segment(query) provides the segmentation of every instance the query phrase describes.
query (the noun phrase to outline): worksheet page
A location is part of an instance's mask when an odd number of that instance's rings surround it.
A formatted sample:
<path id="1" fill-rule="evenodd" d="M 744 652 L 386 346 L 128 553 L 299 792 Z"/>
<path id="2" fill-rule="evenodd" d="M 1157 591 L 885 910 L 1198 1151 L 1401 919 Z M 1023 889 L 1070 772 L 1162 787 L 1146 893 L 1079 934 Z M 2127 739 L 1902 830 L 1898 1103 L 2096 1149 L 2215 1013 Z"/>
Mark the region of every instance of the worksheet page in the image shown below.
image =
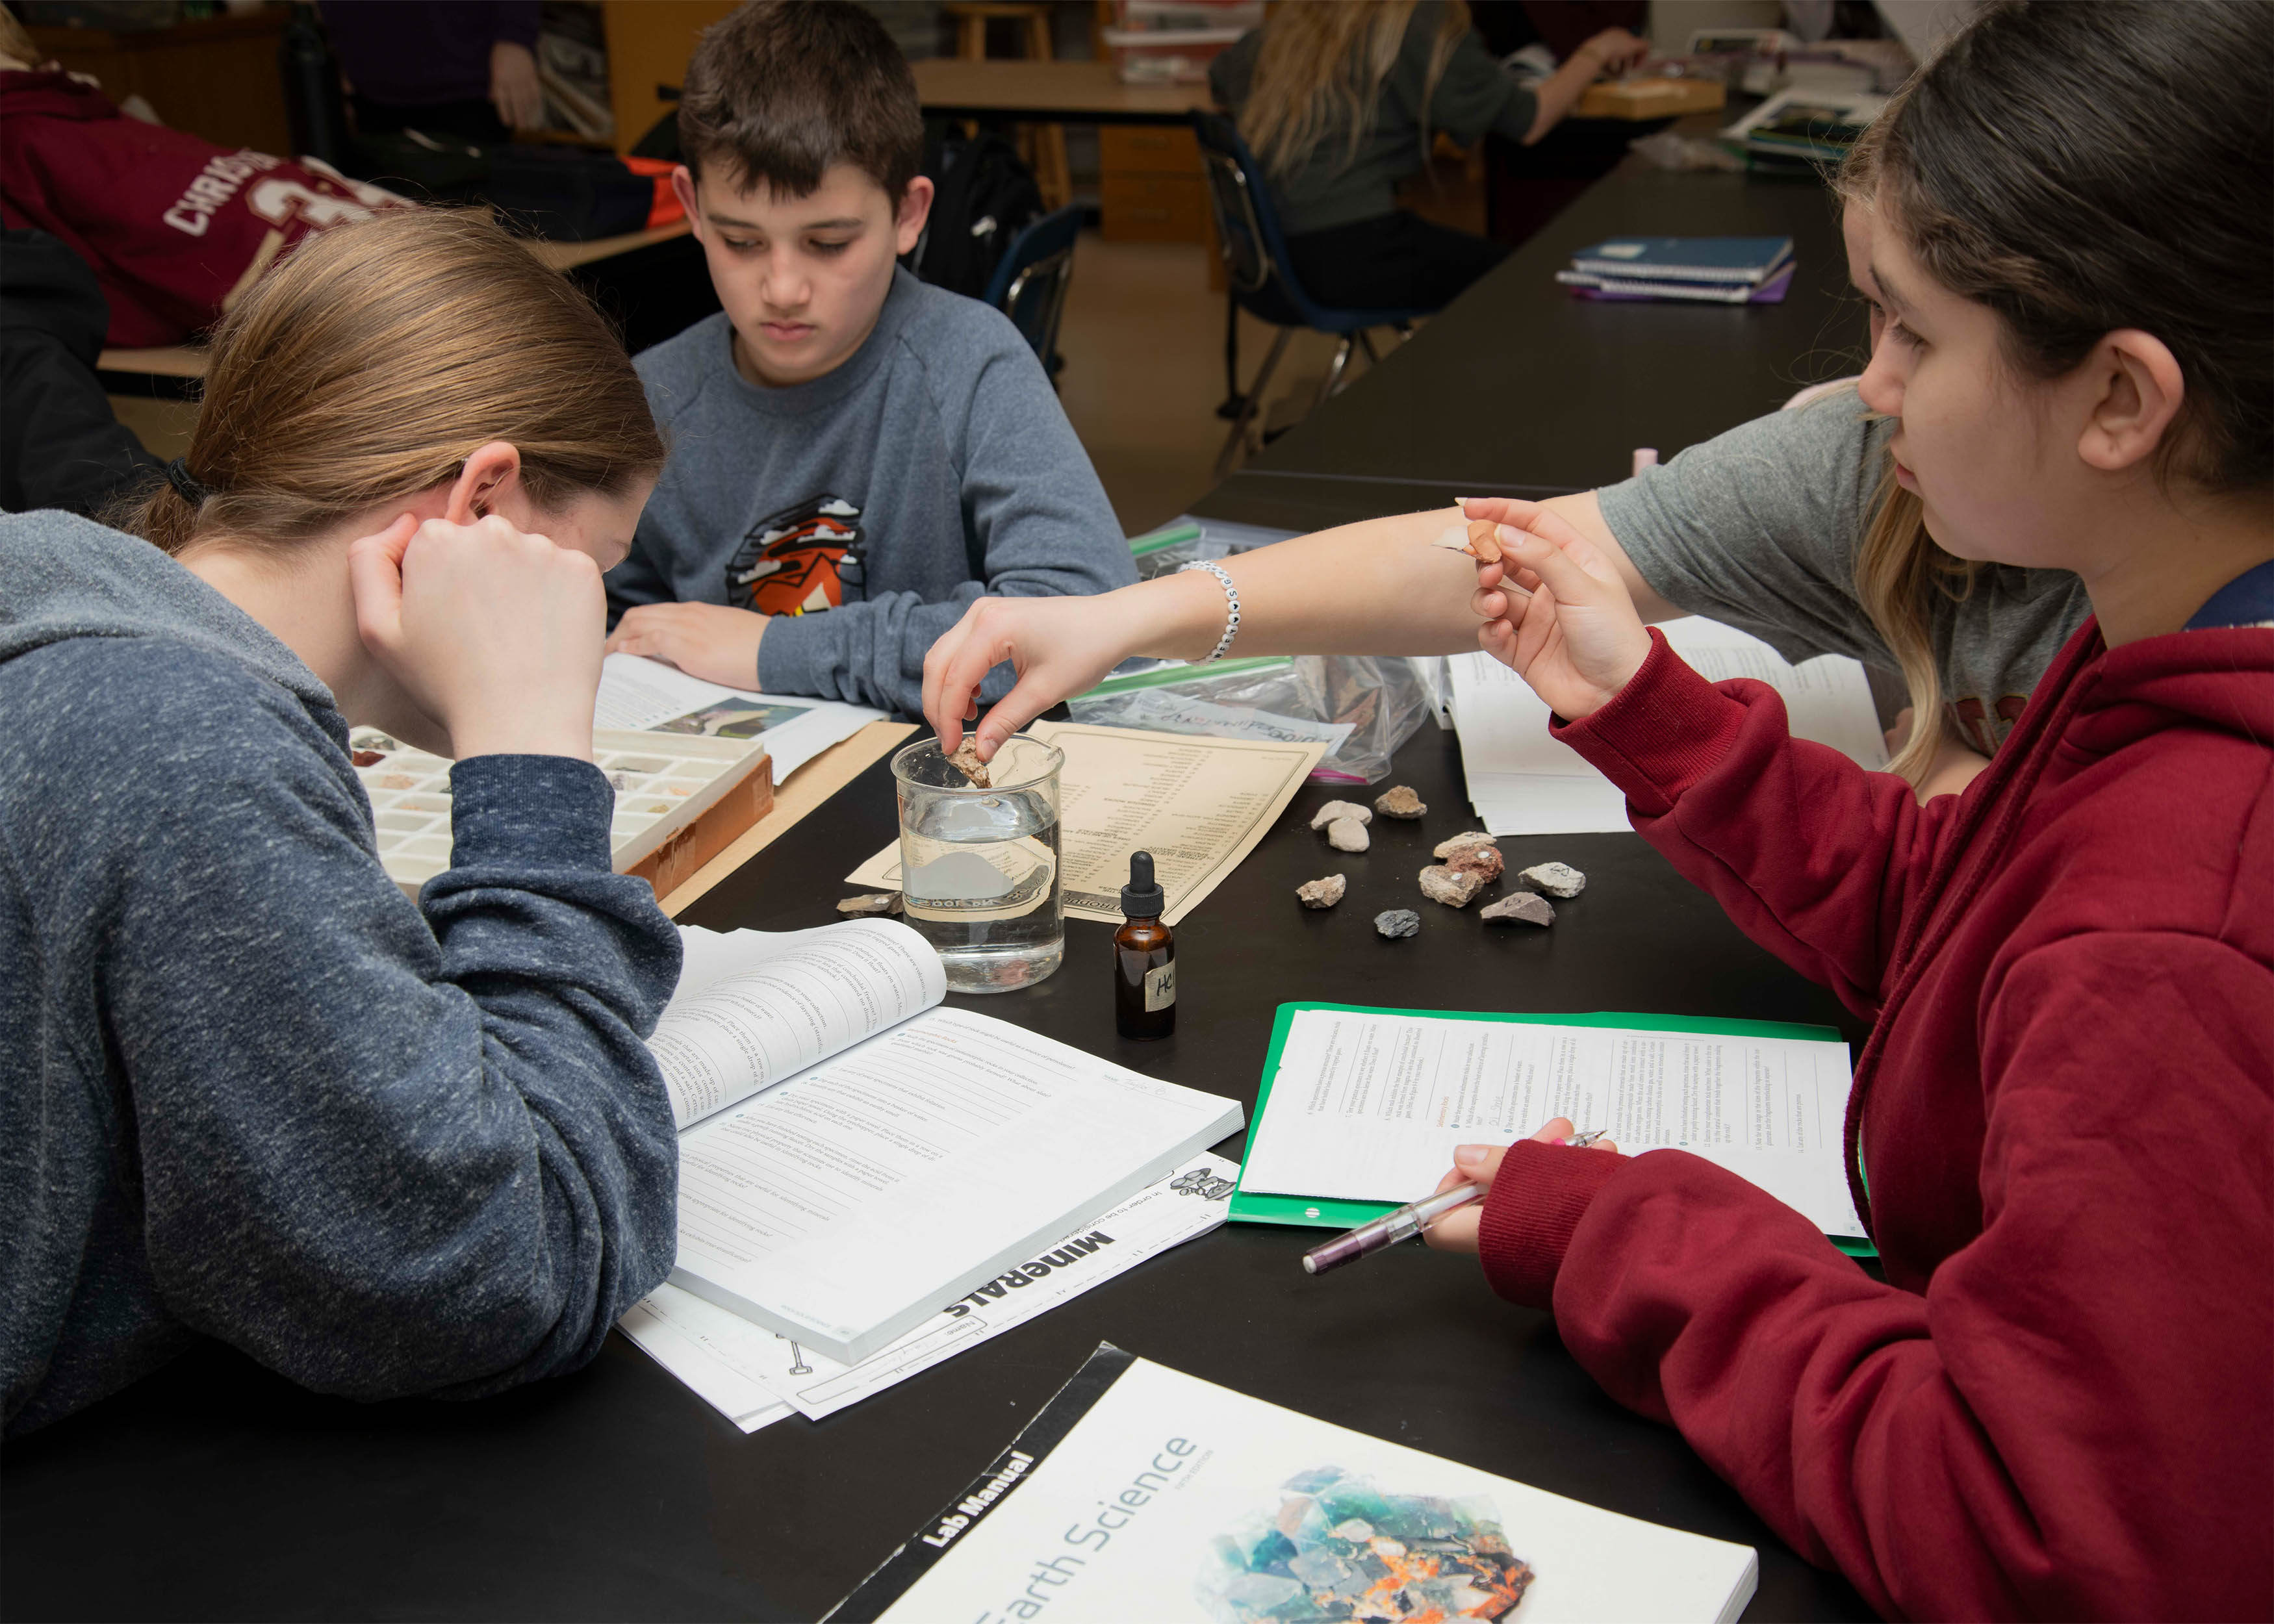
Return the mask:
<path id="1" fill-rule="evenodd" d="M 678 1256 L 673 1282 L 846 1363 L 857 1363 L 1035 1247 L 1108 1210 L 1242 1125 L 1239 1103 L 1140 1074 L 1003 1021 L 943 1006 L 920 1014 L 681 1135 Z"/>
<path id="2" fill-rule="evenodd" d="M 1434 1190 L 1462 1143 L 1508 1144 L 1563 1116 L 1581 1132 L 1600 1129 L 1627 1154 L 1681 1147 L 1741 1175 L 1809 1217 L 1829 1236 L 1863 1236 L 1847 1187 L 1841 1140 L 1851 1070 L 1845 1041 L 1554 1025 L 1350 1011 L 1297 1011 L 1246 1154 L 1242 1189 L 1250 1192 L 1397 1202 L 1414 1201 Z"/>
<path id="3" fill-rule="evenodd" d="M 637 656 L 616 654 L 606 657 L 596 699 L 595 728 L 688 733 L 748 741 L 772 757 L 773 780 L 778 786 L 814 756 L 885 714 L 879 710 L 840 702 L 771 695 L 725 687 L 693 677 L 666 663 Z"/>
<path id="4" fill-rule="evenodd" d="M 679 986 L 649 1040 L 681 1130 L 942 1001 L 945 975 L 937 954 L 914 929 L 893 920 L 855 920 L 794 933 L 713 932 L 682 927 L 683 967 Z"/>

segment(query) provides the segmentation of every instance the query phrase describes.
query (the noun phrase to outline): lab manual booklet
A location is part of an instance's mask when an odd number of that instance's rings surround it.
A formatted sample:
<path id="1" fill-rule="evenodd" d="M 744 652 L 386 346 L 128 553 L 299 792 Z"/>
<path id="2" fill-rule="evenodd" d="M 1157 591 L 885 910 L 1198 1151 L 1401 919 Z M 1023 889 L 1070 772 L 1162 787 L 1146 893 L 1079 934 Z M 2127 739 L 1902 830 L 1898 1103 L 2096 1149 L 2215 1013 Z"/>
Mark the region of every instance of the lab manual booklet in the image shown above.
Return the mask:
<path id="1" fill-rule="evenodd" d="M 1332 1620 L 1446 1624 L 1456 1619 L 1734 1620 L 1756 1590 L 1756 1551 L 1620 1515 L 1263 1402 L 1103 1345 L 996 1461 L 827 1615 L 826 1624 L 952 1620 L 962 1624 L 1305 1624 Z"/>
<path id="2" fill-rule="evenodd" d="M 669 1282 L 843 1364 L 858 1365 L 1015 1263 L 1115 1207 L 1245 1125 L 1239 1102 L 1143 1075 L 1005 1021 L 943 1004 L 945 974 L 937 951 L 910 927 L 870 918 L 789 933 L 681 931 L 685 955 L 681 981 L 649 1041 L 681 1129 L 677 1258 Z"/>

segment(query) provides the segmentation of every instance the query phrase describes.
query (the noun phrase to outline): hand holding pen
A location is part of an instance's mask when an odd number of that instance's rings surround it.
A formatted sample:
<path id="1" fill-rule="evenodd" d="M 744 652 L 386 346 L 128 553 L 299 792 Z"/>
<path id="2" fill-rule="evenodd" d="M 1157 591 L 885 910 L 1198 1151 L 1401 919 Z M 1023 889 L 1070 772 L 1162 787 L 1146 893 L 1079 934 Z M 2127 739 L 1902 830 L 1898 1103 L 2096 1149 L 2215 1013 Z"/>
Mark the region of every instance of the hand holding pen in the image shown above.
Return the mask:
<path id="1" fill-rule="evenodd" d="M 1443 1177 L 1436 1192 L 1312 1249 L 1303 1259 L 1306 1273 L 1321 1274 L 1419 1234 L 1434 1248 L 1473 1253 L 1478 1250 L 1479 1203 L 1487 1192 L 1504 1154 L 1504 1147 L 1476 1145 L 1457 1147 L 1455 1169 Z M 1604 1137 L 1608 1129 L 1575 1134 L 1570 1120 L 1558 1117 L 1531 1136 L 1537 1141 L 1616 1152 L 1616 1146 Z"/>

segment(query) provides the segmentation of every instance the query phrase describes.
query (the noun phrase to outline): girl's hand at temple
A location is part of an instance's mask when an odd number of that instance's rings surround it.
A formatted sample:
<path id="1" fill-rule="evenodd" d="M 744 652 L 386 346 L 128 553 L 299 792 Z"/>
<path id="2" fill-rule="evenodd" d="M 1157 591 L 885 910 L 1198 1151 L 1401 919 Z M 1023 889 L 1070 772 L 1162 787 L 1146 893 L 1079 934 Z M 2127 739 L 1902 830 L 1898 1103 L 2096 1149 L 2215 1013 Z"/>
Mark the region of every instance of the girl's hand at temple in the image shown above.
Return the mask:
<path id="1" fill-rule="evenodd" d="M 1555 713 L 1569 720 L 1588 716 L 1615 695 L 1639 668 L 1651 649 L 1650 638 L 1613 561 L 1599 548 L 1554 513 L 1535 508 L 1525 529 L 1502 523 L 1487 546 L 1499 556 L 1480 560 L 1474 608 L 1485 622 L 1478 635 L 1485 650 L 1516 670 Z"/>
<path id="2" fill-rule="evenodd" d="M 1423 1234 L 1427 1244 L 1434 1249 L 1473 1254 L 1478 1252 L 1482 1202 L 1473 1202 L 1440 1219 Z M 1466 1182 L 1490 1186 L 1497 1175 L 1506 1150 L 1503 1147 L 1475 1145 L 1460 1147 L 1456 1152 L 1456 1166 L 1441 1179 L 1438 1193 Z M 1570 1120 L 1558 1116 L 1547 1124 L 1531 1138 L 1536 1142 L 1563 1144 L 1577 1132 Z M 1608 1139 L 1597 1140 L 1585 1148 L 1616 1153 L 1617 1147 Z"/>

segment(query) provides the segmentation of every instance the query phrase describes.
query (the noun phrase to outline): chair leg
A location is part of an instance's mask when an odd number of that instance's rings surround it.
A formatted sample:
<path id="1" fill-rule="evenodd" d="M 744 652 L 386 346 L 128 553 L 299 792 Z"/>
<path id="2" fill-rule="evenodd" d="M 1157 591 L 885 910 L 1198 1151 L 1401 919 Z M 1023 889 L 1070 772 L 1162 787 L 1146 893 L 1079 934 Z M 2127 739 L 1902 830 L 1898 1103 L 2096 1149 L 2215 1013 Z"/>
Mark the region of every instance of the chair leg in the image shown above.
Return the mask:
<path id="1" fill-rule="evenodd" d="M 1292 328 L 1280 327 L 1254 381 L 1243 396 L 1239 411 L 1215 465 L 1214 477 L 1220 478 L 1229 470 L 1235 454 L 1244 443 L 1249 425 L 1261 409 L 1265 390 L 1291 337 Z"/>
<path id="2" fill-rule="evenodd" d="M 1314 410 L 1335 393 L 1342 381 L 1354 347 L 1352 336 L 1346 335 L 1341 340 L 1335 356 L 1314 398 L 1311 410 Z"/>
<path id="3" fill-rule="evenodd" d="M 1379 365 L 1381 357 L 1373 341 L 1369 331 L 1361 329 L 1358 334 L 1357 337 L 1370 365 Z"/>

